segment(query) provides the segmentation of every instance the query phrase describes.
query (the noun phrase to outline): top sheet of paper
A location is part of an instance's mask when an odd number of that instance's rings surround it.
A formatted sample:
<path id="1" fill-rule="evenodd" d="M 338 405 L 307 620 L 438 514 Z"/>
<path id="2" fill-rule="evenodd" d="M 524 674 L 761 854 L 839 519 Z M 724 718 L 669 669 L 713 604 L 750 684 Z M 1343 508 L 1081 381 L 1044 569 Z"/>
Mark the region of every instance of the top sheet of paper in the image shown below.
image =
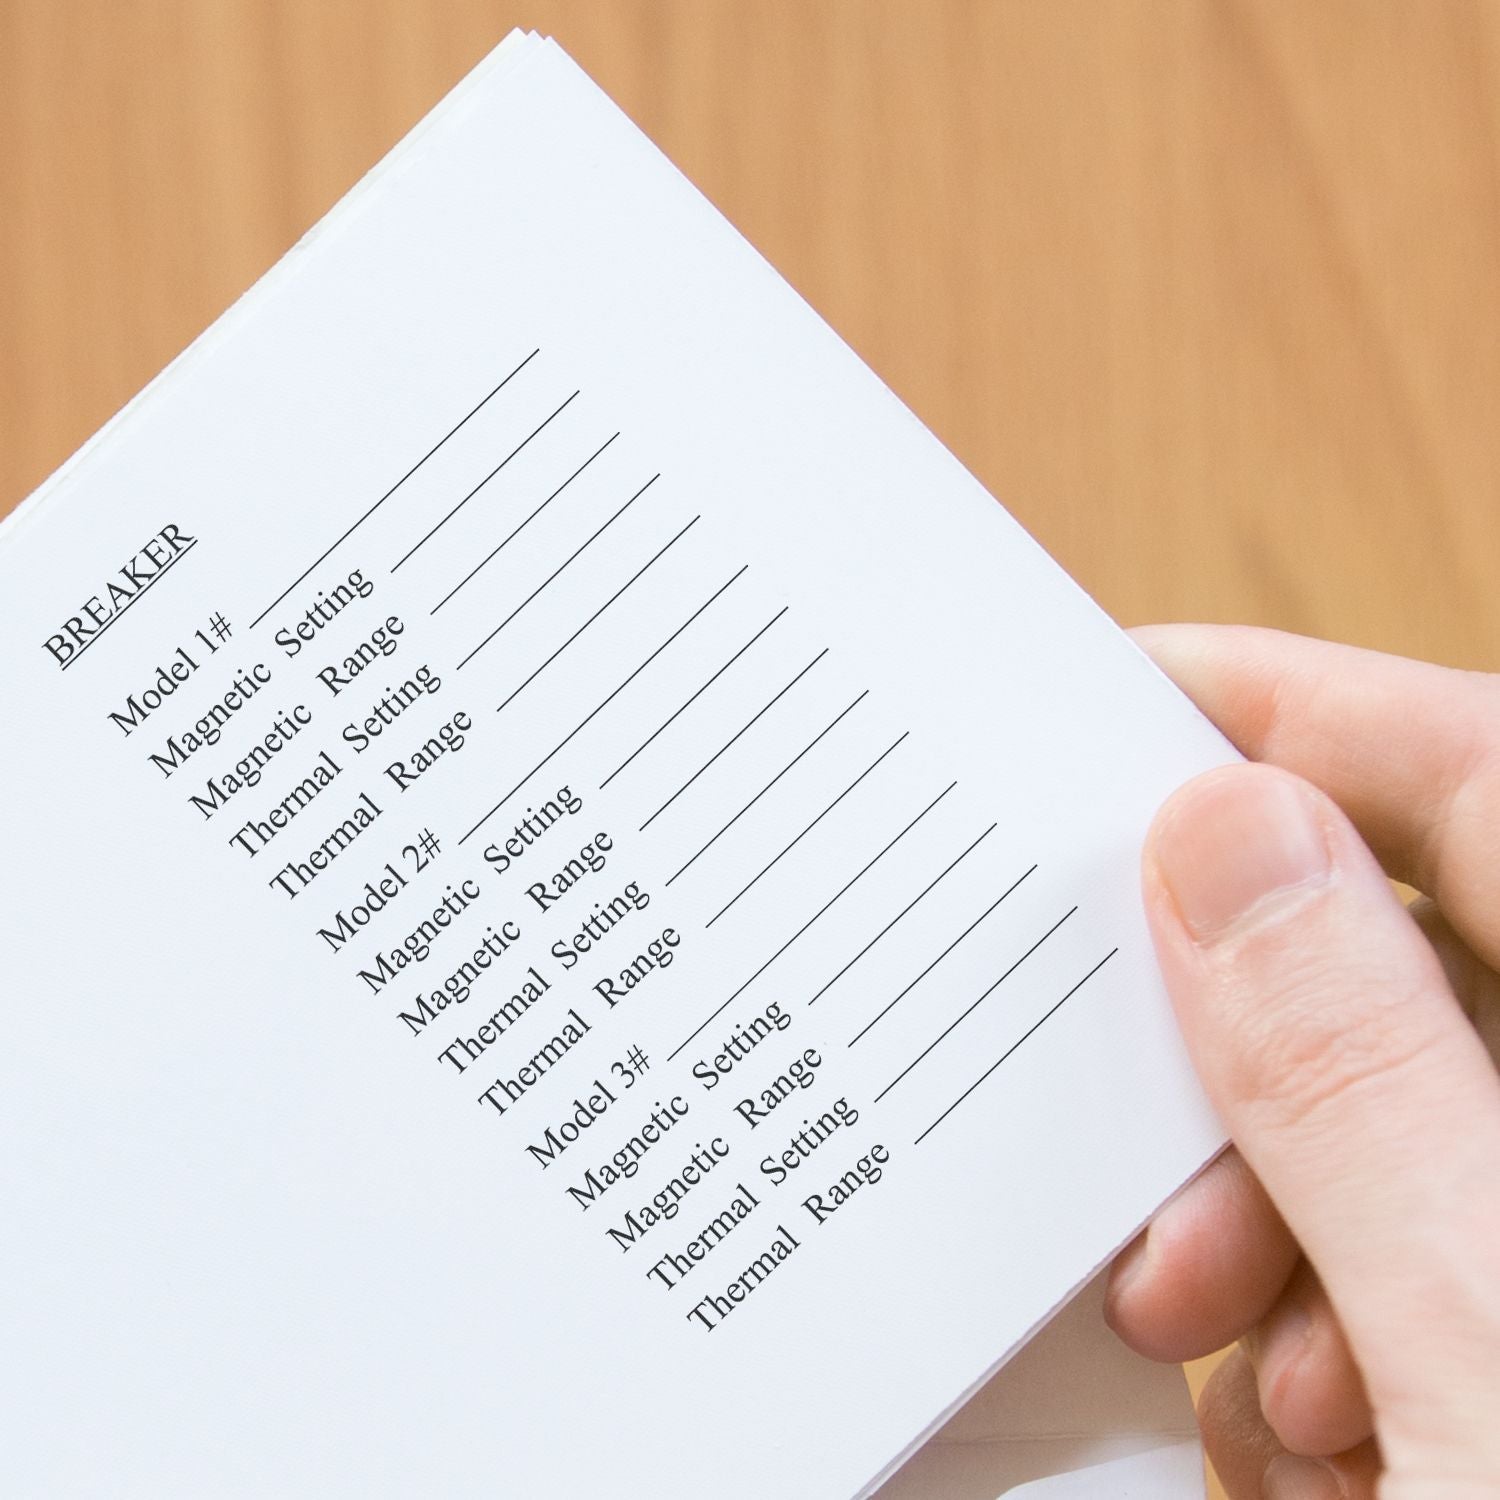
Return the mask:
<path id="1" fill-rule="evenodd" d="M 862 1493 L 1024 1339 L 1220 1144 L 1161 995 L 1138 898 L 1137 853 L 1150 815 L 1174 785 L 1232 754 L 1217 734 L 558 49 L 515 38 L 6 528 L 0 553 L 6 1042 L 0 1054 L 7 1229 L 0 1244 L 5 1493 L 836 1497 Z"/>

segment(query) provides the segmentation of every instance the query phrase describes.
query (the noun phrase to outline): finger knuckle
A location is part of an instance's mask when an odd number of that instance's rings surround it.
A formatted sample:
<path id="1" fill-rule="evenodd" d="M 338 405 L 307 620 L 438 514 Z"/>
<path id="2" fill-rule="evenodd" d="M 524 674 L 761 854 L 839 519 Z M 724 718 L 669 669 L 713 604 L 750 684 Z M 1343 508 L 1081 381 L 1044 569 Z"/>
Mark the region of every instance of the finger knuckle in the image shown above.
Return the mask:
<path id="1" fill-rule="evenodd" d="M 1303 1135 L 1327 1121 L 1340 1121 L 1372 1095 L 1399 1092 L 1406 1078 L 1425 1065 L 1434 1041 L 1430 1028 L 1421 1023 L 1411 996 L 1385 991 L 1373 981 L 1358 1005 L 1334 1005 L 1315 995 L 1264 1011 L 1246 1036 L 1239 1067 L 1241 1097 L 1258 1112 L 1264 1125 L 1281 1133 Z"/>

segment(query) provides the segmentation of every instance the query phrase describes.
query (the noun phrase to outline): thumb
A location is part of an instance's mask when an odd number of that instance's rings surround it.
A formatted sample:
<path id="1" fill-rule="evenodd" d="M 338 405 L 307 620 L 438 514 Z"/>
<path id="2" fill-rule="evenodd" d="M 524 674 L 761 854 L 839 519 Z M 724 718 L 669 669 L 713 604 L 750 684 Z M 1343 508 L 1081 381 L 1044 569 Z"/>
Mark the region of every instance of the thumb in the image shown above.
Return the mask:
<path id="1" fill-rule="evenodd" d="M 1212 772 L 1179 791 L 1158 816 L 1145 851 L 1145 898 L 1166 981 L 1197 1068 L 1226 1125 L 1321 1275 L 1365 1376 L 1391 1474 L 1500 1477 L 1495 1415 L 1500 1366 L 1500 1081 L 1447 985 L 1440 964 L 1344 815 L 1313 786 L 1268 765 L 1239 765 Z"/>

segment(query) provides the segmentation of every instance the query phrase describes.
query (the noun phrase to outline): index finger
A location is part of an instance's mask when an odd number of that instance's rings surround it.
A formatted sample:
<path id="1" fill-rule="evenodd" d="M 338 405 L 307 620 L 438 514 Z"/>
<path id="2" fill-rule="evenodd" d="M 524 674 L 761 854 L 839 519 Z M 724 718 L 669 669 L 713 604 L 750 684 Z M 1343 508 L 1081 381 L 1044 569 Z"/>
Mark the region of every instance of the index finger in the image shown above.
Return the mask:
<path id="1" fill-rule="evenodd" d="M 1471 947 L 1491 965 L 1500 965 L 1500 738 L 1500 679 L 1255 627 L 1172 625 L 1142 627 L 1130 632 L 1138 643 L 1245 755 L 1284 767 L 1322 789 L 1346 812 L 1388 873 L 1431 896 Z"/>

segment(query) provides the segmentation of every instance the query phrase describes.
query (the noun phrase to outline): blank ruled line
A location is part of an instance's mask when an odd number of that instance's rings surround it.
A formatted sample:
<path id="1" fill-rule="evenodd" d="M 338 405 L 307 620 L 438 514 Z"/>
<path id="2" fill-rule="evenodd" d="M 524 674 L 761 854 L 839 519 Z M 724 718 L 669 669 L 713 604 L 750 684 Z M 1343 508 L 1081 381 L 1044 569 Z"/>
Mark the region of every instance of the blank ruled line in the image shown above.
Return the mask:
<path id="1" fill-rule="evenodd" d="M 585 620 L 521 683 L 497 707 L 496 712 L 502 711 L 570 645 L 632 586 L 701 519 L 701 515 L 692 518 L 671 538 L 634 574 Z"/>
<path id="2" fill-rule="evenodd" d="M 998 1069 L 1006 1060 L 1048 1020 L 1120 950 L 1114 948 L 1041 1017 L 1013 1044 L 972 1084 L 929 1125 L 915 1138 L 914 1145 L 917 1145 Z"/>
<path id="3" fill-rule="evenodd" d="M 680 625 L 593 710 L 462 836 L 458 842 L 462 845 L 538 772 L 552 759 L 648 666 L 744 574 L 748 568 L 747 564 L 742 566 Z"/>
<path id="4" fill-rule="evenodd" d="M 513 449 L 446 514 L 398 560 L 393 564 L 390 571 L 394 574 L 444 526 L 482 489 L 547 427 L 581 393 L 577 389 Z"/>
<path id="5" fill-rule="evenodd" d="M 710 927 L 730 909 L 841 802 L 857 788 L 909 735 L 911 731 L 904 731 L 891 745 L 797 835 L 722 908 L 705 923 L 705 930 Z"/>
<path id="6" fill-rule="evenodd" d="M 829 648 L 825 647 L 759 710 L 701 767 L 640 825 L 638 832 L 642 832 L 664 812 L 685 792 L 767 712 L 828 654 Z"/>
<path id="7" fill-rule="evenodd" d="M 789 762 L 737 812 L 666 881 L 664 885 L 669 886 L 683 873 L 789 772 L 869 694 L 869 689 L 865 689 L 848 705 Z"/>
<path id="8" fill-rule="evenodd" d="M 804 934 L 913 828 L 957 786 L 956 780 L 943 790 L 873 857 L 811 917 L 774 952 L 669 1055 L 668 1062 L 672 1061 L 743 992 Z"/>
<path id="9" fill-rule="evenodd" d="M 1014 962 L 984 991 L 888 1084 L 875 1097 L 875 1103 L 883 1098 L 942 1042 L 957 1026 L 977 1009 L 982 1003 L 989 996 L 1058 930 L 1079 908 L 1075 905 Z"/>
<path id="10" fill-rule="evenodd" d="M 720 667 L 633 752 L 600 783 L 599 790 L 605 789 L 612 780 L 631 763 L 717 680 L 788 612 L 790 606 L 784 606 Z"/>
<path id="11" fill-rule="evenodd" d="M 429 615 L 434 615 L 447 603 L 513 540 L 534 519 L 598 458 L 621 434 L 617 431 L 576 469 L 528 515 L 447 594 L 431 610 Z"/>
<path id="12" fill-rule="evenodd" d="M 992 823 L 915 897 L 883 927 L 840 969 L 807 1001 L 809 1005 L 814 1003 L 845 974 L 912 910 L 964 859 L 996 829 L 998 823 Z"/>
<path id="13" fill-rule="evenodd" d="M 1035 871 L 1039 867 L 1034 864 L 973 921 L 908 983 L 848 1044 L 850 1048 L 861 1039 L 883 1018 Z"/>
<path id="14" fill-rule="evenodd" d="M 427 452 L 289 585 L 250 623 L 252 629 L 256 626 L 367 520 L 476 414 L 537 356 L 539 349 L 534 349 L 518 365 Z"/>
<path id="15" fill-rule="evenodd" d="M 179 559 L 192 550 L 198 544 L 195 538 L 176 550 L 166 563 L 162 566 L 112 615 L 65 661 L 61 663 L 60 669 L 66 671 L 75 662 L 132 607 L 135 602 L 154 586 L 155 582 L 173 568 Z"/>
<path id="16" fill-rule="evenodd" d="M 584 551 L 616 520 L 628 510 L 635 502 L 661 475 L 656 474 L 644 484 L 545 579 L 511 610 L 492 631 L 481 640 L 457 665 L 456 670 L 464 666 L 487 645 L 536 598 Z"/>

